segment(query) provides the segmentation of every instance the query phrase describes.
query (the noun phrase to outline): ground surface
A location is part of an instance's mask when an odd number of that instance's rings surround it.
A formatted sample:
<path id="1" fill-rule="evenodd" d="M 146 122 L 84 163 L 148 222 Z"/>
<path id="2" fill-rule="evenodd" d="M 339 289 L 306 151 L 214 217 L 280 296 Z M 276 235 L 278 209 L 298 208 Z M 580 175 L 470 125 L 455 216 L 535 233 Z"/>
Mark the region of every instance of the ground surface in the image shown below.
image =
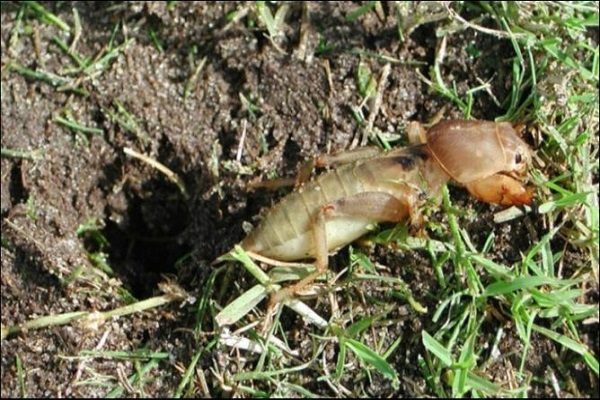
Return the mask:
<path id="1" fill-rule="evenodd" d="M 197 349 L 204 348 L 186 394 L 228 395 L 236 385 L 215 378 L 254 368 L 255 362 L 214 343 L 218 332 L 210 314 L 199 316 L 196 311 L 212 270 L 210 262 L 244 237 L 244 224 L 257 222 L 261 212 L 285 192 L 246 191 L 247 183 L 278 176 L 293 176 L 299 163 L 317 153 L 346 150 L 363 132 L 352 108 L 362 103 L 356 70 L 367 67 L 376 82 L 386 62 L 370 54 L 394 58 L 374 127 L 385 133 L 403 133 L 408 120 L 427 121 L 446 106 L 444 118 L 461 117 L 461 112 L 429 87 L 419 75 L 428 76 L 439 45 L 435 22 L 418 26 L 399 42 L 394 11 L 384 7 L 382 17 L 373 11 L 349 23 L 346 16 L 359 5 L 350 3 L 311 4 L 308 32 L 301 32 L 302 7 L 290 6 L 283 34 L 272 41 L 250 11 L 237 3 L 202 4 L 130 3 L 75 3 L 42 4 L 45 8 L 75 27 L 73 8 L 77 10 L 82 30 L 72 52 L 100 62 L 82 73 L 76 58 L 60 47 L 56 37 L 71 46 L 74 36 L 38 16 L 38 11 L 9 4 L 2 5 L 2 329 L 39 317 L 81 311 L 113 310 L 128 304 L 128 293 L 140 300 L 160 295 L 158 284 L 170 279 L 198 301 L 194 304 L 178 302 L 106 321 L 96 328 L 76 323 L 29 330 L 2 340 L 2 396 L 101 396 L 119 387 L 144 396 L 172 396 Z M 435 395 L 419 367 L 424 353 L 420 332 L 430 324 L 441 291 L 426 250 L 402 251 L 373 245 L 361 251 L 388 268 L 384 273 L 410 283 L 413 296 L 430 311 L 418 315 L 399 298 L 392 314 L 396 324 L 385 327 L 388 341 L 404 338 L 388 360 L 401 378 L 396 388 L 375 373 L 369 381 L 354 368 L 346 371 L 339 385 L 370 396 Z M 510 90 L 511 43 L 470 29 L 450 36 L 444 76 L 461 90 L 478 82 L 491 82 L 491 92 L 502 100 Z M 517 262 L 532 243 L 531 231 L 541 237 L 548 228 L 535 214 L 500 225 L 491 222 L 496 209 L 470 200 L 460 188 L 450 187 L 453 204 L 464 211 L 458 222 L 480 249 L 492 231 L 497 236 L 490 258 L 507 266 Z M 565 355 L 552 342 L 534 334 L 525 370 L 534 377 L 547 377 L 546 365 Z M 311 360 L 310 335 L 320 331 L 290 312 L 283 315 L 283 326 L 291 331 L 288 346 L 298 350 L 297 364 Z M 598 396 L 597 376 L 577 360 L 558 375 L 575 382 L 579 392 L 565 386 L 560 394 Z M 223 290 L 218 274 L 214 298 L 225 305 L 255 282 L 240 266 Z M 327 385 L 314 370 L 288 379 L 316 394 L 347 395 Z M 474 95 L 473 118 L 493 119 L 503 111 L 484 90 Z M 127 147 L 162 163 L 181 178 L 185 191 L 147 163 L 123 153 Z M 158 362 L 150 364 L 151 357 L 93 356 L 93 351 L 135 351 L 153 352 Z M 499 343 L 503 353 L 517 354 L 504 362 L 517 363 L 521 348 L 513 333 Z M 533 378 L 530 396 L 557 395 L 547 379 Z M 588 263 L 584 256 L 558 240 L 553 244 L 564 247 L 570 269 Z M 339 307 L 369 307 L 365 299 L 353 298 L 353 287 L 338 297 Z M 597 324 L 581 328 L 582 340 L 597 356 Z M 487 378 L 501 384 L 507 382 L 500 363 L 486 370 Z M 331 315 L 331 306 L 325 297 L 308 301 L 324 316 Z M 348 256 L 347 249 L 331 260 L 333 270 L 339 272 Z M 65 119 L 96 130 L 88 133 L 66 127 Z M 143 384 L 124 382 L 145 367 Z M 370 296 L 379 297 L 377 285 L 360 287 Z M 436 210 L 430 217 L 445 226 L 446 215 Z M 484 54 L 474 59 L 462 42 Z M 256 383 L 255 390 L 274 391 L 268 384 Z M 501 322 L 494 319 L 487 322 L 491 333 Z M 319 356 L 331 359 L 336 351 L 333 347 Z M 426 232 L 431 237 L 447 237 L 448 232 Z M 226 19 L 237 10 L 240 20 Z M 23 151 L 8 156 L 4 149 Z M 33 76 L 30 71 L 44 71 L 48 74 Z M 298 43 L 305 44 L 308 60 Z"/>

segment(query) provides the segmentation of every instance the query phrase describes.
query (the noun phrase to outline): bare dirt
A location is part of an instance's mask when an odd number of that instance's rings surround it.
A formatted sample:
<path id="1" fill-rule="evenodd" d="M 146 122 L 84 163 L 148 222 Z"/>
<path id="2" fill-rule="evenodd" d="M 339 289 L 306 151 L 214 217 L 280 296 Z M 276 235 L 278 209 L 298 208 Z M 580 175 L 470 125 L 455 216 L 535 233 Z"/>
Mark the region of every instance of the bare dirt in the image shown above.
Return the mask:
<path id="1" fill-rule="evenodd" d="M 22 21 L 31 29 L 15 38 L 18 4 L 2 4 L 2 148 L 23 150 L 24 156 L 2 156 L 2 328 L 38 317 L 79 311 L 110 310 L 125 305 L 126 299 L 114 294 L 125 288 L 139 300 L 159 294 L 158 284 L 168 276 L 197 299 L 202 299 L 212 260 L 244 238 L 244 222 L 256 223 L 262 211 L 285 192 L 246 191 L 247 183 L 276 175 L 293 176 L 298 165 L 313 154 L 346 150 L 362 130 L 350 107 L 359 103 L 356 74 L 359 63 L 367 64 L 377 79 L 385 63 L 366 53 L 385 54 L 406 62 L 393 64 L 375 126 L 384 132 L 402 132 L 409 120 L 427 121 L 444 106 L 447 119 L 461 114 L 427 86 L 416 72 L 428 76 L 436 49 L 435 23 L 422 25 L 400 42 L 393 13 L 382 19 L 372 11 L 351 24 L 345 16 L 358 6 L 351 3 L 311 3 L 309 46 L 318 50 L 310 62 L 298 57 L 302 8 L 291 6 L 283 39 L 275 45 L 246 17 L 234 23 L 225 17 L 244 6 L 236 3 L 207 4 L 121 3 L 41 3 L 72 26 L 75 8 L 83 26 L 76 52 L 92 57 L 102 53 L 108 42 L 125 47 L 101 72 L 75 75 L 70 83 L 52 84 L 16 71 L 15 65 L 67 77 L 75 62 L 56 44 L 55 37 L 66 36 L 55 26 L 27 14 Z M 24 332 L 2 340 L 2 396 L 97 396 L 107 394 L 101 385 L 80 385 L 120 369 L 127 377 L 140 365 L 98 357 L 84 360 L 76 357 L 84 349 L 120 350 L 147 349 L 171 354 L 147 374 L 143 396 L 172 396 L 192 355 L 215 338 L 209 316 L 204 316 L 204 333 L 195 336 L 196 306 L 174 304 L 111 320 L 95 331 L 71 324 Z M 474 44 L 485 56 L 474 59 L 460 46 L 449 43 L 444 75 L 459 85 L 472 85 L 475 77 L 492 82 L 492 91 L 501 99 L 508 92 L 512 59 L 502 57 L 510 42 L 468 31 L 453 35 L 449 40 Z M 365 392 L 372 396 L 431 395 L 417 363 L 422 349 L 420 332 L 432 315 L 403 315 L 411 310 L 399 306 L 400 325 L 388 333 L 407 337 L 390 360 L 401 376 L 400 388 L 395 390 L 378 377 Z M 467 210 L 460 222 L 480 248 L 492 229 L 497 229 L 496 260 L 510 265 L 531 243 L 522 219 L 497 227 L 492 224 L 490 207 L 471 201 L 458 187 L 450 190 L 456 206 Z M 401 253 L 374 246 L 371 257 L 391 266 L 391 273 L 414 285 L 413 295 L 434 311 L 437 303 L 435 295 L 439 290 L 426 252 Z M 527 370 L 541 375 L 555 345 L 536 336 Z M 129 147 L 165 165 L 183 180 L 188 196 L 156 169 L 123 153 Z M 227 394 L 209 371 L 215 359 L 226 357 L 209 348 L 199 360 L 212 395 Z M 473 109 L 477 119 L 493 119 L 501 111 L 485 92 L 477 92 Z M 81 133 L 56 122 L 67 115 L 83 126 L 99 128 L 99 133 Z M 136 119 L 136 128 L 128 131 L 116 121 L 120 105 Z M 335 395 L 316 377 L 305 376 L 306 387 L 323 395 Z M 290 316 L 289 326 L 297 325 L 297 344 L 303 343 L 312 328 Z M 584 396 L 598 395 L 583 371 L 577 379 Z M 111 271 L 97 272 L 102 263 L 92 254 L 107 254 Z M 550 387 L 537 385 L 530 396 L 555 395 Z M 544 228 L 534 215 L 525 221 L 541 235 Z M 205 62 L 186 93 L 186 87 L 203 57 Z M 240 274 L 238 284 L 248 288 L 253 278 Z M 160 40 L 161 50 L 151 39 L 150 31 Z M 24 382 L 20 382 L 19 364 L 25 369 Z M 591 348 L 597 349 L 597 339 L 588 339 Z M 518 344 L 514 337 L 501 346 Z M 352 373 L 343 382 L 352 385 Z"/>

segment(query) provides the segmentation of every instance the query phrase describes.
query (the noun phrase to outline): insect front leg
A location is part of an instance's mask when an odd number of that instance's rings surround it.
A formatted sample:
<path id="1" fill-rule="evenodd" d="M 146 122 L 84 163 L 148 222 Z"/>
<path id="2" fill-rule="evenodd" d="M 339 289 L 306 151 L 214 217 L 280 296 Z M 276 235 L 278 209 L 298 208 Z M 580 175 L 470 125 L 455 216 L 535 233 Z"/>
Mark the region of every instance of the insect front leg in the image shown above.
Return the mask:
<path id="1" fill-rule="evenodd" d="M 328 270 L 328 251 L 333 250 L 332 244 L 327 242 L 329 237 L 333 241 L 339 242 L 338 238 L 346 238 L 347 231 L 334 232 L 331 224 L 327 225 L 334 220 L 342 221 L 346 219 L 350 222 L 358 219 L 364 222 L 365 227 L 370 224 L 382 222 L 398 222 L 409 217 L 411 213 L 411 206 L 407 200 L 398 198 L 384 192 L 365 192 L 342 198 L 321 206 L 312 219 L 311 228 L 314 246 L 315 271 L 295 284 L 279 291 L 271 298 L 271 304 L 276 303 L 287 297 L 295 295 Z M 347 239 L 347 244 L 359 236 L 359 235 Z"/>
<path id="2" fill-rule="evenodd" d="M 488 177 L 472 182 L 466 183 L 465 186 L 472 195 L 481 201 L 507 206 L 514 205 L 516 206 L 529 205 L 533 202 L 533 189 L 525 186 L 523 183 L 511 177 L 500 174 L 495 174 Z"/>

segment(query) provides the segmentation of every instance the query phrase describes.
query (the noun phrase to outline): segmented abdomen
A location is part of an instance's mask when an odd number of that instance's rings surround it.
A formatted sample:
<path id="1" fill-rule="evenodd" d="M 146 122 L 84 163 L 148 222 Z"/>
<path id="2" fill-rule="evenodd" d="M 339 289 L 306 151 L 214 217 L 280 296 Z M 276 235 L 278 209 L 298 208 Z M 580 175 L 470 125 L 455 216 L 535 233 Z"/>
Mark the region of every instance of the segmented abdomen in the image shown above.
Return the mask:
<path id="1" fill-rule="evenodd" d="M 423 191 L 428 191 L 428 176 L 431 158 L 425 146 L 416 146 L 397 150 L 384 155 L 342 166 L 319 176 L 313 181 L 301 187 L 284 198 L 267 212 L 261 223 L 240 245 L 245 249 L 278 260 L 296 260 L 316 256 L 313 241 L 313 223 L 315 214 L 324 206 L 343 198 L 366 192 L 385 192 L 403 201 L 409 208 L 416 207 Z M 384 221 L 363 219 L 355 216 L 343 216 L 326 220 L 326 229 L 328 250 L 333 250 L 348 243 L 365 234 L 373 224 Z M 437 168 L 434 173 L 442 176 L 443 180 L 447 180 L 446 175 Z M 411 209 L 402 211 L 405 215 L 411 213 Z"/>

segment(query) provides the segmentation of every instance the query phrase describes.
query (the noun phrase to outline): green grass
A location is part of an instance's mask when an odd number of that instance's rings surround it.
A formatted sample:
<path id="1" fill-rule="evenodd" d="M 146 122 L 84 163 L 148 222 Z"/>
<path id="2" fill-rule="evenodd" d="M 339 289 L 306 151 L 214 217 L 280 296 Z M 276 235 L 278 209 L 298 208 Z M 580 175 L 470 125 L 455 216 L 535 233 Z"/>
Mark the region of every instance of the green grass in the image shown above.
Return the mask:
<path id="1" fill-rule="evenodd" d="M 397 41 L 404 42 L 418 29 L 433 27 L 439 43 L 431 69 L 420 76 L 432 93 L 467 118 L 481 114 L 476 100 L 484 95 L 503 112 L 496 120 L 526 123 L 536 130 L 536 159 L 529 173 L 538 193 L 538 214 L 534 216 L 515 210 L 495 214 L 499 220 L 534 218 L 541 227 L 519 261 L 507 266 L 495 258 L 496 235 L 494 227 L 480 249 L 460 222 L 471 217 L 472 210 L 458 208 L 445 190 L 442 208 L 448 224 L 428 220 L 428 238 L 411 236 L 403 224 L 371 236 L 372 243 L 426 256 L 440 290 L 422 298 L 412 284 L 392 275 L 374 260 L 354 249 L 338 277 L 331 271 L 318 282 L 329 282 L 331 292 L 318 298 L 314 309 L 298 299 L 286 304 L 299 319 L 290 325 L 289 313 L 283 314 L 280 306 L 272 316 L 265 316 L 268 294 L 307 273 L 310 267 L 262 269 L 239 248 L 232 253 L 236 269 L 241 263 L 253 281 L 249 290 L 240 287 L 227 266 L 213 270 L 195 307 L 194 351 L 185 365 L 177 358 L 179 384 L 172 392 L 175 397 L 196 395 L 295 396 L 367 396 L 369 385 L 384 382 L 391 396 L 402 382 L 404 367 L 424 381 L 416 396 L 528 396 L 533 385 L 557 385 L 577 397 L 580 393 L 571 369 L 587 368 L 588 375 L 599 377 L 598 355 L 584 343 L 582 328 L 587 321 L 597 324 L 598 304 L 589 302 L 589 291 L 598 285 L 598 97 L 599 49 L 587 39 L 586 31 L 598 28 L 598 9 L 595 3 L 493 2 L 465 3 L 424 3 L 382 7 L 381 2 L 368 2 L 344 16 L 349 27 L 359 26 L 363 18 L 388 12 L 396 19 Z M 51 40 L 66 61 L 59 72 L 50 72 L 42 65 L 26 66 L 10 61 L 5 70 L 78 96 L 90 97 L 83 84 L 102 75 L 135 39 L 114 43 L 119 23 L 102 49 L 95 54 L 81 54 L 64 38 L 85 34 L 76 15 L 72 26 L 37 2 L 25 2 L 18 11 L 8 47 L 33 36 L 34 22 L 56 27 L 57 35 Z M 504 97 L 492 92 L 493 84 L 468 77 L 461 83 L 447 72 L 455 67 L 449 54 L 463 50 L 477 59 L 485 53 L 459 38 L 464 31 L 471 31 L 510 43 L 512 53 L 502 56 L 510 61 L 510 87 Z M 179 288 L 167 285 L 165 294 L 103 312 L 83 311 L 35 318 L 20 326 L 2 328 L 2 338 L 25 331 L 69 324 L 95 329 L 100 322 L 150 310 L 174 301 L 192 301 Z M 146 373 L 166 366 L 166 352 L 128 351 L 91 353 L 84 348 L 79 357 L 135 360 L 135 372 L 127 376 L 105 375 L 95 371 L 77 384 L 102 388 L 111 397 L 125 394 L 125 382 L 144 396 Z M 231 21 L 241 29 L 260 31 L 279 52 L 297 39 L 286 37 L 286 24 L 300 24 L 289 18 L 288 4 L 260 2 L 244 5 Z M 376 95 L 378 76 L 361 56 L 386 64 L 422 65 L 418 55 L 408 61 L 359 49 L 346 50 L 356 56 L 356 104 L 349 104 L 360 126 L 367 126 L 370 100 Z M 141 117 L 133 115 L 119 99 L 109 99 L 103 115 L 144 146 L 149 139 L 140 126 Z M 193 97 L 199 76 L 209 61 L 190 46 L 188 77 L 181 82 L 182 101 Z M 556 350 L 544 374 L 529 371 L 527 363 L 538 340 L 547 340 Z M 76 271 L 65 279 L 98 279 L 90 286 L 108 296 L 122 296 L 118 290 L 109 293 L 105 282 L 112 269 L 104 258 L 90 260 L 103 269 L 94 276 Z M 58 110 L 52 121 L 82 137 L 104 134 L 102 129 L 79 122 L 64 110 Z M 216 142 L 209 167 L 216 179 L 220 169 L 254 172 L 255 166 L 233 165 L 231 160 L 222 160 Z M 394 327 L 412 317 L 422 321 L 425 315 L 431 315 L 415 337 L 393 337 Z M 251 119 L 264 111 L 253 94 L 239 94 L 244 114 Z M 326 51 L 315 51 L 315 63 L 321 57 L 334 57 L 340 46 L 318 34 Z M 39 158 L 38 152 L 2 148 L 2 157 Z M 406 365 L 406 360 L 395 356 L 406 346 L 416 353 L 417 365 Z M 165 40 L 154 29 L 148 32 L 153 48 L 162 53 Z M 28 394 L 20 357 L 15 360 L 22 395 Z M 366 132 L 373 143 L 382 143 L 380 132 Z M 501 346 L 510 337 L 518 346 L 508 351 Z M 566 253 L 581 255 L 584 264 L 575 264 Z M 82 235 L 96 235 L 97 228 L 82 227 Z M 492 376 L 493 367 L 505 369 L 505 376 Z M 262 138 L 262 155 L 269 151 L 267 140 Z M 399 307 L 409 313 L 409 317 L 397 317 Z M 315 309 L 331 309 L 330 315 L 320 315 Z M 510 364 L 513 351 L 519 363 Z M 374 286 L 380 295 L 369 294 Z"/>
<path id="2" fill-rule="evenodd" d="M 425 392 L 439 396 L 527 396 L 534 381 L 551 384 L 549 376 L 532 376 L 525 365 L 532 349 L 532 340 L 549 339 L 569 362 L 583 361 L 596 377 L 599 372 L 597 355 L 580 340 L 581 321 L 598 319 L 598 305 L 584 302 L 588 289 L 598 278 L 598 185 L 592 183 L 598 172 L 598 49 L 585 41 L 584 31 L 598 26 L 598 8 L 588 1 L 571 4 L 523 4 L 498 2 L 467 5 L 481 12 L 480 17 L 468 23 L 449 14 L 437 31 L 442 37 L 430 75 L 422 79 L 442 96 L 461 110 L 466 119 L 476 113 L 474 99 L 481 92 L 486 92 L 506 111 L 497 121 L 525 122 L 542 132 L 537 161 L 532 168 L 532 179 L 539 188 L 539 215 L 550 229 L 524 253 L 522 261 L 510 266 L 493 261 L 488 254 L 495 244 L 493 231 L 482 249 L 476 248 L 458 222 L 457 213 L 446 191 L 443 208 L 448 217 L 449 241 L 440 243 L 440 238 L 425 240 L 415 247 L 428 249 L 443 290 L 430 327 L 425 326 L 421 335 L 425 353 L 420 356 L 420 367 L 428 385 Z M 313 336 L 314 360 L 302 365 L 303 374 L 322 375 L 320 380 L 348 395 L 366 395 L 360 391 L 343 392 L 340 380 L 346 369 L 363 368 L 367 382 L 371 374 L 379 374 L 395 385 L 398 374 L 386 360 L 386 348 L 374 348 L 376 333 L 385 334 L 380 326 L 395 322 L 385 319 L 394 303 L 380 298 L 372 317 L 359 318 L 354 324 L 350 322 L 359 316 L 333 314 L 323 334 Z M 465 29 L 470 29 L 509 40 L 513 47 L 512 84 L 507 98 L 495 98 L 489 83 L 477 83 L 468 90 L 460 90 L 445 77 L 442 66 L 453 36 Z M 289 391 L 273 393 L 288 395 L 297 394 L 283 376 L 295 362 L 279 350 L 272 350 L 252 373 L 238 373 L 233 379 L 274 388 L 286 387 Z M 507 327 L 513 326 L 521 346 L 520 363 L 505 373 L 513 379 L 504 385 L 487 377 L 486 370 L 498 361 L 499 343 L 512 332 Z M 552 242 L 565 238 L 565 245 L 585 256 L 586 264 L 565 269 L 564 248 L 554 248 Z M 275 318 L 271 330 L 252 339 L 265 350 L 274 337 L 284 341 L 288 333 Z M 576 396 L 579 392 L 558 356 L 555 364 L 547 367 L 559 375 L 551 375 Z M 357 83 L 360 99 L 372 96 L 372 74 L 359 65 Z M 327 366 L 318 362 L 327 343 L 337 343 L 337 363 Z M 507 320 L 490 333 L 482 330 L 490 316 L 491 306 Z M 375 2 L 370 2 L 346 17 L 351 23 L 373 9 Z M 345 282 L 360 281 L 362 268 L 349 266 L 350 275 Z M 245 332 L 243 312 L 256 312 L 253 305 L 236 316 L 238 330 Z M 261 300 L 267 293 L 256 289 L 245 294 Z M 342 333 L 340 326 L 351 326 L 362 325 L 357 333 L 348 328 Z M 445 261 L 452 264 L 451 272 L 439 268 Z M 397 247 L 406 242 L 406 235 L 399 235 Z M 372 267 L 373 260 L 365 259 L 361 266 Z M 376 282 L 398 286 L 379 277 Z M 350 363 L 346 357 L 350 350 L 355 356 Z M 445 227 L 434 227 L 433 232 L 444 231 Z M 521 212 L 509 218 L 523 218 Z M 240 392 L 258 394 L 246 388 Z M 492 20 L 483 27 L 479 22 Z M 247 260 L 242 264 L 250 270 Z"/>
<path id="3" fill-rule="evenodd" d="M 16 24 L 11 34 L 10 45 L 14 46 L 25 36 L 34 36 L 35 27 L 29 18 L 37 19 L 39 23 L 55 25 L 63 31 L 73 33 L 71 43 L 67 44 L 60 36 L 54 36 L 53 40 L 60 50 L 71 59 L 74 65 L 61 65 L 65 69 L 57 73 L 46 71 L 43 61 L 35 70 L 11 61 L 7 67 L 30 79 L 45 82 L 55 87 L 60 91 L 71 91 L 79 95 L 86 96 L 90 95 L 81 86 L 84 81 L 100 77 L 111 65 L 112 61 L 121 55 L 126 48 L 133 43 L 133 39 L 128 39 L 115 46 L 114 39 L 118 31 L 118 24 L 113 30 L 110 40 L 99 52 L 93 55 L 82 55 L 75 51 L 75 47 L 81 35 L 81 23 L 78 12 L 73 8 L 73 28 L 42 5 L 34 1 L 22 2 L 18 12 Z"/>

